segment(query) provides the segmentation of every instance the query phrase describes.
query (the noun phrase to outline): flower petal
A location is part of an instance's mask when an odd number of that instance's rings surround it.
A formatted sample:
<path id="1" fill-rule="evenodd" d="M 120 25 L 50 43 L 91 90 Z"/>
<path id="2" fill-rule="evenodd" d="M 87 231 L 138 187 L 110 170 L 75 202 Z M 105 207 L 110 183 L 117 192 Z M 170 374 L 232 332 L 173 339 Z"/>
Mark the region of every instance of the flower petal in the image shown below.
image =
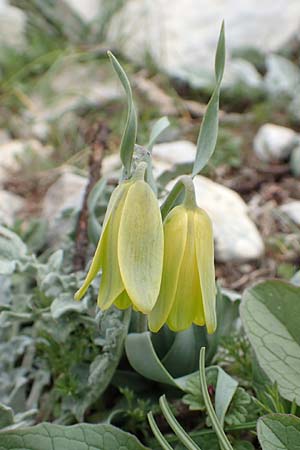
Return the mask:
<path id="1" fill-rule="evenodd" d="M 134 182 L 129 189 L 126 199 L 125 205 L 121 219 L 119 234 L 118 247 L 119 264 L 121 273 L 125 288 L 131 300 L 137 309 L 145 313 L 149 313 L 152 309 L 158 297 L 161 282 L 163 258 L 163 229 L 160 211 L 157 200 L 148 184 L 140 180 Z"/>
<path id="2" fill-rule="evenodd" d="M 124 290 L 116 299 L 114 302 L 114 305 L 118 308 L 122 310 L 124 310 L 131 306 L 131 304 L 132 304 L 130 299 L 128 296 L 127 292 Z"/>
<path id="3" fill-rule="evenodd" d="M 194 223 L 193 210 L 188 210 L 187 213 L 188 218 L 187 229 L 187 238 L 184 253 L 181 264 L 177 287 L 174 302 L 167 320 L 167 324 L 172 331 L 181 331 L 187 329 L 195 319 L 196 313 L 202 303 L 200 283 L 197 266 L 195 244 Z"/>
<path id="4" fill-rule="evenodd" d="M 209 217 L 204 210 L 198 208 L 195 213 L 194 218 L 196 241 L 196 249 L 197 261 L 203 302 L 205 321 L 208 333 L 213 334 L 217 326 L 216 313 L 216 297 L 215 280 L 214 257 L 214 252 L 213 233 L 211 221 Z"/>
<path id="5" fill-rule="evenodd" d="M 96 276 L 100 269 L 102 264 L 101 254 L 102 254 L 103 241 L 106 228 L 107 224 L 112 212 L 121 200 L 126 193 L 128 188 L 125 184 L 117 187 L 113 192 L 109 201 L 106 213 L 103 224 L 102 231 L 91 265 L 87 274 L 84 282 L 80 289 L 75 293 L 74 297 L 76 300 L 80 300 L 83 297 L 92 281 Z"/>
<path id="6" fill-rule="evenodd" d="M 123 195 L 120 200 L 116 203 L 107 222 L 103 239 L 101 261 L 102 259 L 102 274 L 98 297 L 98 306 L 103 310 L 109 308 L 116 299 L 124 290 L 124 285 L 121 276 L 118 260 L 118 238 L 120 223 L 126 200 Z M 126 193 L 129 190 L 126 188 L 124 192 Z"/>
<path id="7" fill-rule="evenodd" d="M 164 223 L 164 256 L 162 280 L 158 299 L 148 318 L 149 326 L 150 330 L 154 332 L 158 331 L 166 321 L 173 303 L 175 296 L 181 264 L 185 249 L 187 233 L 187 216 L 186 209 L 181 206 L 176 206 L 168 215 Z"/>

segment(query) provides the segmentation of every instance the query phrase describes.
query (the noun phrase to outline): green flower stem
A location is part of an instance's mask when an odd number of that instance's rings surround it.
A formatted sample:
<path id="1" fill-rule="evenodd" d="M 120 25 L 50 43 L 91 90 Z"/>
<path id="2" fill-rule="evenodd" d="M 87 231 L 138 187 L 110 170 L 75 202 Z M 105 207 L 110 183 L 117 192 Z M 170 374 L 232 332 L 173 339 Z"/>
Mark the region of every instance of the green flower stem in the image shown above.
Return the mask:
<path id="1" fill-rule="evenodd" d="M 140 312 L 137 312 L 138 317 L 137 318 L 137 326 L 136 326 L 138 334 L 139 333 L 143 333 L 147 331 L 148 331 L 148 326 L 147 315 L 144 314 Z"/>
<path id="2" fill-rule="evenodd" d="M 200 384 L 207 412 L 209 416 L 212 423 L 213 428 L 218 437 L 220 444 L 224 450 L 233 450 L 233 449 L 219 421 L 216 414 L 210 399 L 207 387 L 205 371 L 205 347 L 202 347 L 200 351 L 199 370 L 200 380 Z"/>
<path id="3" fill-rule="evenodd" d="M 145 176 L 145 174 L 147 167 L 147 163 L 145 162 L 140 162 L 137 166 L 137 167 L 133 175 L 131 180 L 137 181 L 140 180 L 144 180 Z"/>
<path id="4" fill-rule="evenodd" d="M 195 191 L 193 181 L 191 177 L 187 176 L 184 176 L 180 178 L 180 182 L 184 185 L 185 191 L 184 205 L 188 208 L 194 208 L 198 205 L 196 204 Z"/>
<path id="5" fill-rule="evenodd" d="M 178 438 L 188 450 L 201 450 L 190 437 L 181 426 L 175 418 L 167 402 L 165 395 L 164 395 L 160 397 L 159 401 L 161 409 L 165 418 L 172 429 Z"/>
<path id="6" fill-rule="evenodd" d="M 152 412 L 149 412 L 147 416 L 148 418 L 149 424 L 154 435 L 163 450 L 173 450 L 173 447 L 169 444 L 160 431 L 154 419 Z"/>

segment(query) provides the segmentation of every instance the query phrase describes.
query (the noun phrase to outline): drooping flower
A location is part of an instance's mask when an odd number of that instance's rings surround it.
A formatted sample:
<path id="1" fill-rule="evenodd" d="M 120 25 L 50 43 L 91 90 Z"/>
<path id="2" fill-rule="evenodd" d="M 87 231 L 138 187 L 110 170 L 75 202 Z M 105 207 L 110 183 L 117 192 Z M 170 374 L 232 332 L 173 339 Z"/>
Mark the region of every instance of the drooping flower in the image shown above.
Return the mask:
<path id="1" fill-rule="evenodd" d="M 76 300 L 81 299 L 98 272 L 102 269 L 102 274 L 98 297 L 98 306 L 103 310 L 109 308 L 113 303 L 122 310 L 133 304 L 135 309 L 144 313 L 149 313 L 153 308 L 158 296 L 161 282 L 163 258 L 163 226 L 159 206 L 154 194 L 150 187 L 144 180 L 146 164 L 141 162 L 131 180 L 123 182 L 116 188 L 111 197 L 104 220 L 102 233 L 91 265 L 83 285 L 75 295 Z"/>
<path id="2" fill-rule="evenodd" d="M 214 261 L 214 251 L 212 225 L 210 219 L 204 210 L 199 208 L 196 204 L 193 184 L 191 179 L 185 176 L 183 180 L 186 185 L 186 196 L 183 204 L 174 208 L 167 216 L 164 223 L 164 258 L 162 282 L 158 299 L 148 318 L 150 331 L 156 332 L 166 323 L 172 331 L 181 331 L 186 329 L 193 323 L 200 325 L 206 325 L 208 333 L 213 333 L 216 328 L 216 320 L 215 303 L 216 299 Z"/>

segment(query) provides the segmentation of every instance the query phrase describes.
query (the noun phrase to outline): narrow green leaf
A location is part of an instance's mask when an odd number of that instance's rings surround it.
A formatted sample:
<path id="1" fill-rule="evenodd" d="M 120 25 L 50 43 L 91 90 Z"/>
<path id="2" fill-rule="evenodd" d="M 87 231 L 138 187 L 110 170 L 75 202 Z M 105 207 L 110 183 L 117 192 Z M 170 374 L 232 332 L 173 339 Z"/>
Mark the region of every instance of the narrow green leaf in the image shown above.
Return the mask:
<path id="1" fill-rule="evenodd" d="M 156 142 L 158 138 L 165 129 L 169 127 L 170 123 L 167 117 L 165 116 L 161 118 L 154 124 L 154 125 L 151 131 L 150 137 L 149 141 L 147 145 L 147 149 L 151 152 L 153 147 Z"/>
<path id="2" fill-rule="evenodd" d="M 257 425 L 258 439 L 263 450 L 299 450 L 300 436 L 300 419 L 297 417 L 292 415 L 276 414 L 269 414 L 259 419 Z"/>
<path id="3" fill-rule="evenodd" d="M 162 220 L 163 218 L 163 221 L 171 209 L 175 206 L 177 202 L 184 190 L 184 186 L 179 180 L 173 187 L 171 191 L 169 193 L 161 207 Z"/>
<path id="4" fill-rule="evenodd" d="M 160 445 L 163 450 L 173 450 L 173 448 L 166 440 L 160 431 L 154 419 L 152 412 L 151 412 L 147 415 L 149 423 L 149 424 L 154 435 Z"/>
<path id="5" fill-rule="evenodd" d="M 197 152 L 192 173 L 193 176 L 197 175 L 204 167 L 212 156 L 217 142 L 218 126 L 218 116 L 219 106 L 220 88 L 224 70 L 225 60 L 225 45 L 224 22 L 221 28 L 216 52 L 215 65 L 216 84 L 213 93 L 209 102 L 201 125 L 197 143 Z"/>
<path id="6" fill-rule="evenodd" d="M 85 423 L 67 427 L 48 423 L 43 423 L 32 427 L 16 429 L 15 430 L 0 432 L 0 450 L 63 450 L 87 450 L 91 449 L 96 450 L 148 450 L 138 441 L 136 437 L 117 428 L 111 425 L 93 425 Z"/>
<path id="7" fill-rule="evenodd" d="M 131 165 L 135 142 L 136 142 L 137 128 L 137 116 L 135 108 L 133 101 L 132 92 L 130 84 L 126 74 L 124 70 L 116 58 L 112 53 L 108 51 L 107 53 L 110 59 L 111 63 L 121 82 L 125 91 L 127 98 L 128 109 L 126 123 L 120 147 L 120 157 L 122 162 L 124 166 L 126 178 L 130 175 L 131 171 Z"/>
<path id="8" fill-rule="evenodd" d="M 178 438 L 182 443 L 188 450 L 201 450 L 192 439 L 185 431 L 178 422 L 174 416 L 170 408 L 166 399 L 165 395 L 164 395 L 160 397 L 159 401 L 161 409 L 166 420 Z"/>
<path id="9" fill-rule="evenodd" d="M 245 291 L 240 308 L 241 317 L 247 334 L 257 357 L 260 366 L 272 382 L 276 382 L 280 393 L 286 399 L 291 401 L 295 400 L 298 405 L 300 405 L 300 329 L 299 325 L 300 311 L 300 288 L 289 283 L 277 280 L 264 281 Z"/>
<path id="10" fill-rule="evenodd" d="M 200 382 L 202 393 L 207 411 L 208 414 L 212 423 L 213 428 L 217 435 L 219 439 L 221 447 L 225 450 L 233 450 L 233 449 L 219 421 L 215 411 L 212 404 L 208 391 L 207 387 L 205 369 L 205 347 L 202 347 L 200 353 L 199 368 Z"/>

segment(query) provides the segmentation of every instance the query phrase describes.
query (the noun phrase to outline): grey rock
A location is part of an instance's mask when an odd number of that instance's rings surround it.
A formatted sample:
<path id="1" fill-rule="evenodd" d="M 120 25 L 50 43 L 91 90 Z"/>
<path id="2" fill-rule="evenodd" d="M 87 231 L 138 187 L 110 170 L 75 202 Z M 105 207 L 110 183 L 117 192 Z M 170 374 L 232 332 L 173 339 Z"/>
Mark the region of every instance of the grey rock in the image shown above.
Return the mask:
<path id="1" fill-rule="evenodd" d="M 99 15 L 101 10 L 101 0 L 65 0 L 65 1 L 84 22 L 89 23 Z"/>
<path id="2" fill-rule="evenodd" d="M 254 139 L 254 150 L 258 158 L 266 162 L 270 162 L 283 160 L 288 158 L 293 148 L 297 146 L 299 140 L 297 134 L 292 130 L 288 128 L 272 124 L 266 124 L 261 126 L 256 135 Z"/>
<path id="3" fill-rule="evenodd" d="M 26 153 L 34 153 L 38 156 L 49 154 L 49 148 L 43 147 L 39 141 L 32 139 L 30 140 L 10 140 L 0 145 L 0 185 L 7 180 L 11 172 L 16 171 L 21 168 L 21 160 L 26 158 Z"/>
<path id="4" fill-rule="evenodd" d="M 295 93 L 300 89 L 300 71 L 298 67 L 290 61 L 283 57 L 278 55 L 272 54 L 267 57 L 266 62 L 267 67 L 267 71 L 264 82 L 266 89 L 271 95 L 276 97 L 281 94 L 286 95 L 293 97 Z"/>
<path id="5" fill-rule="evenodd" d="M 10 136 L 7 130 L 3 129 L 0 129 L 0 145 L 4 144 L 11 140 Z"/>
<path id="6" fill-rule="evenodd" d="M 40 121 L 50 121 L 58 119 L 67 112 L 79 109 L 98 107 L 106 103 L 120 98 L 124 94 L 116 77 L 112 79 L 111 72 L 99 64 L 93 62 L 83 64 L 77 63 L 69 64 L 63 67 L 49 79 L 49 83 L 51 91 L 51 98 L 45 102 L 44 98 L 38 95 L 32 100 L 36 105 L 36 110 L 33 115 L 33 119 Z"/>
<path id="7" fill-rule="evenodd" d="M 235 51 L 242 48 L 252 48 L 260 50 L 264 53 L 273 52 L 287 46 L 287 42 L 295 36 L 299 36 L 299 23 L 300 5 L 299 0 L 247 0 L 239 2 L 232 0 L 175 0 L 171 3 L 167 0 L 127 0 L 122 9 L 112 20 L 107 40 L 109 45 L 122 51 L 130 58 L 142 64 L 145 62 L 145 56 L 150 54 L 155 63 L 163 70 L 172 75 L 187 80 L 193 80 L 200 84 L 206 84 L 213 74 L 213 63 L 215 50 L 221 22 L 225 19 L 226 29 L 226 46 L 228 58 Z M 231 66 L 228 62 L 226 69 Z"/>
<path id="8" fill-rule="evenodd" d="M 213 224 L 215 243 L 215 252 L 216 260 L 220 262 L 235 261 L 242 262 L 261 258 L 264 252 L 264 244 L 259 232 L 254 223 L 248 216 L 248 207 L 239 195 L 230 189 L 212 181 L 205 177 L 199 175 L 194 178 L 194 182 L 198 206 L 204 209 L 209 215 Z M 167 185 L 168 190 L 175 184 L 176 179 Z"/>
<path id="9" fill-rule="evenodd" d="M 295 224 L 300 226 L 300 201 L 294 200 L 279 207 L 280 211 L 287 215 Z"/>
<path id="10" fill-rule="evenodd" d="M 196 154 L 196 145 L 189 141 L 184 140 L 180 141 L 168 142 L 155 145 L 152 152 L 154 162 L 157 161 L 168 163 L 172 166 L 179 164 L 191 164 L 194 162 Z"/>
<path id="11" fill-rule="evenodd" d="M 5 0 L 0 0 L 0 47 L 13 47 L 14 49 L 21 50 L 24 48 L 25 38 L 26 16 L 22 10 L 11 5 Z"/>
<path id="12" fill-rule="evenodd" d="M 19 213 L 24 209 L 25 205 L 25 200 L 21 197 L 8 191 L 0 190 L 0 224 L 7 226 L 12 226 Z"/>
<path id="13" fill-rule="evenodd" d="M 42 214 L 45 219 L 47 219 L 50 228 L 60 219 L 64 211 L 71 209 L 79 210 L 81 207 L 85 189 L 87 184 L 87 179 L 72 172 L 72 169 L 66 168 L 61 174 L 54 184 L 52 184 L 46 193 L 43 202 Z"/>

